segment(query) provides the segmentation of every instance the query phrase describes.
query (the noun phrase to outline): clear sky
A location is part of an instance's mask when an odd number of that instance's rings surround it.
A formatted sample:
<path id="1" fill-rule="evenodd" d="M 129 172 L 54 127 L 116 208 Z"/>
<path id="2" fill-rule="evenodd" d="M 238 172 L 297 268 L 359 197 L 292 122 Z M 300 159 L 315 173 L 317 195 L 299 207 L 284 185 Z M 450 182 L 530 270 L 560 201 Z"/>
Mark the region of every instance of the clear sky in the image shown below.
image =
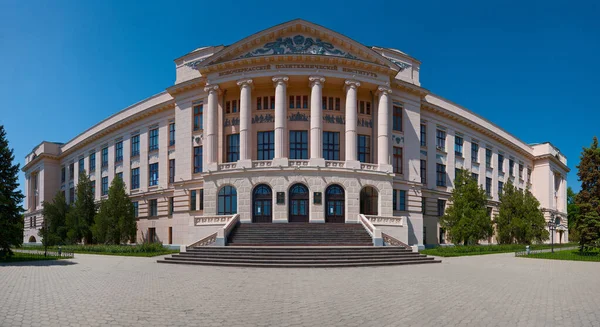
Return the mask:
<path id="1" fill-rule="evenodd" d="M 598 1 L 387 1 L 280 1 L 274 2 L 242 1 L 163 1 L 24 1 L 2 0 L 0 6 L 0 122 L 4 125 L 18 161 L 23 165 L 25 155 L 43 140 L 65 142 L 117 111 L 163 90 L 173 84 L 175 78 L 174 59 L 202 46 L 230 44 L 261 30 L 292 19 L 301 18 L 337 31 L 363 44 L 397 48 L 422 61 L 421 72 L 422 86 L 483 116 L 528 143 L 551 141 L 566 155 L 572 172 L 568 175 L 568 185 L 579 191 L 576 173 L 581 148 L 590 144 L 593 136 L 599 134 L 600 109 L 597 100 L 600 89 L 600 5 Z"/>

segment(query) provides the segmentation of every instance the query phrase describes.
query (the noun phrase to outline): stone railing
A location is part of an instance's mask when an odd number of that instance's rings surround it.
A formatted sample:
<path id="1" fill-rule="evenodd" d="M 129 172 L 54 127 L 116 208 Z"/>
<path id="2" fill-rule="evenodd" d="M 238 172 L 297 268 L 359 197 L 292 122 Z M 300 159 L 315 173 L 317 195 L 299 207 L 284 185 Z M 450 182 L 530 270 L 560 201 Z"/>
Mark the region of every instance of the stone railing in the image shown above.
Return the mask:
<path id="1" fill-rule="evenodd" d="M 362 170 L 377 171 L 378 169 L 378 165 L 376 164 L 365 163 L 361 163 L 360 168 Z"/>
<path id="2" fill-rule="evenodd" d="M 326 166 L 326 167 L 335 168 L 344 168 L 345 166 L 345 162 L 343 161 L 335 161 L 329 160 L 325 162 Z"/>
<path id="3" fill-rule="evenodd" d="M 386 244 L 390 246 L 398 246 L 410 249 L 410 246 L 391 236 L 387 234 L 382 232 L 382 236 L 384 244 Z"/>
<path id="4" fill-rule="evenodd" d="M 216 232 L 212 234 L 211 234 L 204 238 L 196 242 L 189 245 L 187 246 L 189 247 L 193 247 L 206 246 L 211 245 L 215 243 L 217 238 L 217 232 Z"/>
<path id="5" fill-rule="evenodd" d="M 194 220 L 194 226 L 219 225 L 223 225 L 227 223 L 232 217 L 233 216 L 228 215 L 216 215 L 214 216 L 205 216 L 195 217 Z"/>
<path id="6" fill-rule="evenodd" d="M 360 213 L 358 217 L 360 222 L 368 233 L 369 233 L 372 238 L 374 247 L 375 246 L 383 246 L 383 238 L 382 240 L 381 230 L 377 229 L 365 215 L 361 214 Z"/>
<path id="7" fill-rule="evenodd" d="M 231 218 L 222 228 L 218 230 L 217 234 L 216 245 L 221 246 L 225 246 L 227 238 L 232 229 L 238 224 L 240 219 L 240 214 L 236 214 L 231 217 Z"/>
<path id="8" fill-rule="evenodd" d="M 272 161 L 270 160 L 259 160 L 257 161 L 253 161 L 252 163 L 252 167 L 254 168 L 271 167 L 272 165 Z"/>
<path id="9" fill-rule="evenodd" d="M 221 170 L 229 170 L 236 169 L 237 165 L 237 163 L 235 162 L 232 162 L 228 163 L 224 163 L 218 164 L 218 169 Z"/>
<path id="10" fill-rule="evenodd" d="M 308 160 L 289 160 L 289 165 L 293 167 L 304 166 L 308 166 L 309 162 Z"/>
<path id="11" fill-rule="evenodd" d="M 374 225 L 380 225 L 399 226 L 403 226 L 404 221 L 404 217 L 392 216 L 378 216 L 370 215 L 365 217 Z"/>

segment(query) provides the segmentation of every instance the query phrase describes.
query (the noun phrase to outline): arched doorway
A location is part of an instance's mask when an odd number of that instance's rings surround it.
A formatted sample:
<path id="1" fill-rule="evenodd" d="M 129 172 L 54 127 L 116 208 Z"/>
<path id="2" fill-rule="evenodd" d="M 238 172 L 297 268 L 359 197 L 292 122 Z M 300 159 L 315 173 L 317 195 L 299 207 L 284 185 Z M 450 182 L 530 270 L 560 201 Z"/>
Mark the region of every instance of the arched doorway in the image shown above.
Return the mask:
<path id="1" fill-rule="evenodd" d="M 269 185 L 261 184 L 256 186 L 253 192 L 253 209 L 252 222 L 257 223 L 272 223 L 272 191 Z"/>
<path id="2" fill-rule="evenodd" d="M 329 186 L 326 190 L 325 199 L 325 221 L 328 223 L 345 223 L 345 193 L 343 188 L 340 185 L 334 184 Z"/>
<path id="3" fill-rule="evenodd" d="M 289 195 L 289 217 L 288 221 L 291 223 L 309 223 L 309 194 L 308 189 L 305 185 L 301 184 L 295 184 L 290 188 Z"/>
<path id="4" fill-rule="evenodd" d="M 218 215 L 232 215 L 237 213 L 237 192 L 235 187 L 228 185 L 221 188 L 218 194 L 218 209 L 217 211 Z"/>
<path id="5" fill-rule="evenodd" d="M 28 243 L 36 243 L 36 239 L 35 236 L 31 235 L 28 241 L 30 242 Z"/>
<path id="6" fill-rule="evenodd" d="M 370 186 L 366 186 L 361 190 L 360 195 L 360 213 L 367 215 L 378 215 L 378 194 L 376 189 Z"/>

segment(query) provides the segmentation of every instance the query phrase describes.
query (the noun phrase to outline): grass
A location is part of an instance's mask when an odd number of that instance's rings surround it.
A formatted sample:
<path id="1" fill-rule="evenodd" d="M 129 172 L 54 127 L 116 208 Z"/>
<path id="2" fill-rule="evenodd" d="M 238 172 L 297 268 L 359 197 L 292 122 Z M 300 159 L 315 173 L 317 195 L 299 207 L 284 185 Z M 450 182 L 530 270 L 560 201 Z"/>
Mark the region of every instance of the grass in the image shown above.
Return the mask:
<path id="1" fill-rule="evenodd" d="M 580 261 L 585 261 L 600 262 L 600 251 L 579 252 L 578 250 L 574 251 L 566 251 L 558 251 L 553 253 L 549 252 L 543 253 L 531 254 L 527 256 L 522 256 L 527 258 L 548 259 L 557 260 Z"/>
<path id="2" fill-rule="evenodd" d="M 29 261 L 56 260 L 61 259 L 60 257 L 56 256 L 46 256 L 38 254 L 25 253 L 17 252 L 13 252 L 13 255 L 10 257 L 2 259 L 0 259 L 0 263 L 22 262 Z"/>
<path id="3" fill-rule="evenodd" d="M 525 250 L 526 245 L 518 244 L 504 244 L 502 245 L 472 245 L 440 246 L 433 248 L 420 251 L 420 253 L 430 255 L 444 257 L 451 257 L 464 256 L 506 253 L 521 251 Z M 547 249 L 551 248 L 551 244 L 536 244 L 530 245 L 530 249 L 533 250 Z M 574 243 L 567 243 L 565 244 L 554 244 L 555 249 L 556 248 L 572 246 L 578 245 Z"/>
<path id="4" fill-rule="evenodd" d="M 133 245 L 66 245 L 62 246 L 62 251 L 84 254 L 116 255 L 121 256 L 150 257 L 180 252 L 178 250 L 174 250 L 163 247 L 161 243 L 143 243 L 145 244 Z M 33 246 L 27 246 L 23 249 L 31 249 L 42 250 L 45 248 L 41 245 L 35 245 Z M 48 248 L 49 250 L 56 251 L 59 249 L 56 245 Z"/>

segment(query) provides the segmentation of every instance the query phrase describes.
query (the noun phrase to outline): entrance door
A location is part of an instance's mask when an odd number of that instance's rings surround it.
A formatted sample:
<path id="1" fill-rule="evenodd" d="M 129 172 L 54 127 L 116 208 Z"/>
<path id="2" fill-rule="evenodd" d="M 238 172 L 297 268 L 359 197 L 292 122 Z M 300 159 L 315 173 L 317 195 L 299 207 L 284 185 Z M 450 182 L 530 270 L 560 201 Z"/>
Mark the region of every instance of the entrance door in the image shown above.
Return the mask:
<path id="1" fill-rule="evenodd" d="M 342 187 L 336 184 L 329 186 L 326 190 L 326 206 L 325 221 L 328 223 L 345 223 L 345 195 L 344 191 Z"/>
<path id="2" fill-rule="evenodd" d="M 272 223 L 272 192 L 270 186 L 263 184 L 261 184 L 254 188 L 253 195 L 253 211 L 252 222 L 257 223 Z"/>
<path id="3" fill-rule="evenodd" d="M 291 187 L 289 194 L 289 222 L 292 223 L 298 222 L 299 223 L 309 223 L 309 197 L 308 188 L 302 184 L 296 184 Z"/>

